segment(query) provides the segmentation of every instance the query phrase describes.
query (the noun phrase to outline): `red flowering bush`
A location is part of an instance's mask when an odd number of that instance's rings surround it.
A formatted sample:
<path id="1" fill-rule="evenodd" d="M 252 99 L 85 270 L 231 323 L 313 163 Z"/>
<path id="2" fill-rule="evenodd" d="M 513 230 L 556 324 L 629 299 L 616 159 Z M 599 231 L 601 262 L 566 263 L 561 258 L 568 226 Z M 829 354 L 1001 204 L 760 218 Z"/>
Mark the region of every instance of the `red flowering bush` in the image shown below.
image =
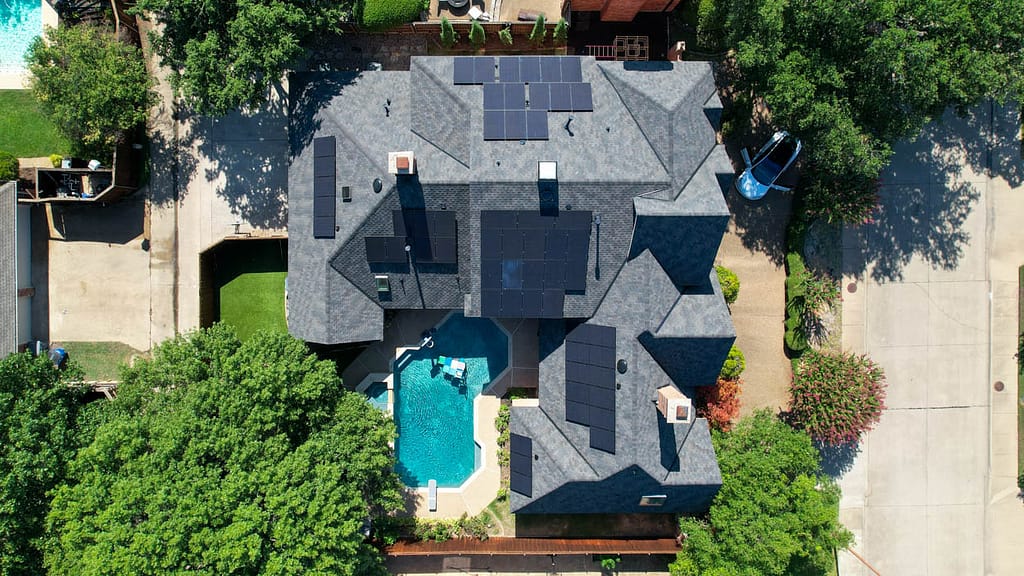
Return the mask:
<path id="1" fill-rule="evenodd" d="M 729 431 L 739 412 L 739 388 L 741 381 L 737 379 L 727 379 L 719 378 L 715 386 L 698 387 L 698 395 L 697 412 L 700 417 L 706 418 L 713 429 L 724 431 Z"/>
<path id="2" fill-rule="evenodd" d="M 871 429 L 877 423 L 884 408 L 885 388 L 885 378 L 882 369 L 865 356 L 845 353 L 829 354 L 808 350 L 801 358 L 793 377 L 791 386 L 790 419 L 792 424 L 807 431 L 814 439 L 833 445 L 857 441 L 863 433 Z"/>

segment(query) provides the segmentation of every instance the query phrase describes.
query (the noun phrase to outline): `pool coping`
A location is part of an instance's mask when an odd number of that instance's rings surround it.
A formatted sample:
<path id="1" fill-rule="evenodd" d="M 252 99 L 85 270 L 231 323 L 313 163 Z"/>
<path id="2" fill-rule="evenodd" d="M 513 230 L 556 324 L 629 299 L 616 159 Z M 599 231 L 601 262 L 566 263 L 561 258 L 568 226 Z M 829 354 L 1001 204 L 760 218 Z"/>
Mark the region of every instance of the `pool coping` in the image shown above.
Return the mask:
<path id="1" fill-rule="evenodd" d="M 19 72 L 0 72 L 0 88 L 5 90 L 12 89 L 23 90 L 28 88 L 29 74 L 27 68 Z M 47 0 L 40 0 L 41 4 L 42 14 L 41 18 L 42 24 L 41 34 L 46 27 L 57 27 L 59 24 L 59 18 L 56 11 Z"/>
<path id="2" fill-rule="evenodd" d="M 473 416 L 473 439 L 480 452 L 480 464 L 468 478 L 457 487 L 437 488 L 438 504 L 436 511 L 429 511 L 427 504 L 429 490 L 426 486 L 418 487 L 406 486 L 406 490 L 417 495 L 414 513 L 417 517 L 434 518 L 458 518 L 464 513 L 474 516 L 484 510 L 497 496 L 500 485 L 500 468 L 497 457 L 497 432 L 492 423 L 498 414 L 501 399 L 489 393 L 494 387 L 512 368 L 512 334 L 499 322 L 491 318 L 486 318 L 505 335 L 507 344 L 507 358 L 506 367 L 488 383 L 474 399 Z M 394 386 L 394 374 L 397 363 L 406 352 L 422 350 L 421 345 L 395 347 L 395 356 L 391 363 L 388 400 L 390 413 L 393 418 Z M 464 314 L 462 310 L 452 310 L 434 325 L 443 326 L 455 313 Z M 491 495 L 483 500 L 476 498 L 467 499 L 466 495 L 472 495 L 478 490 Z M 490 426 L 484 426 L 484 420 L 490 415 Z M 374 374 L 370 374 L 361 382 L 361 386 Z M 458 506 L 460 500 L 463 506 Z"/>

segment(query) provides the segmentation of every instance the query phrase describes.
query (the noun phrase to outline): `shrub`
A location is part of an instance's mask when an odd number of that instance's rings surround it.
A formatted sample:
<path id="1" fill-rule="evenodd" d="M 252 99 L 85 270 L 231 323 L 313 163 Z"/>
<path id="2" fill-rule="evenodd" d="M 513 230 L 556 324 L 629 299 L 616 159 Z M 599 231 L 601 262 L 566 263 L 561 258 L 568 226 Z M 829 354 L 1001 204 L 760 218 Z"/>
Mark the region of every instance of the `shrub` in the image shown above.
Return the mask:
<path id="1" fill-rule="evenodd" d="M 512 33 L 510 27 L 506 27 L 499 32 L 498 36 L 500 40 L 504 45 L 509 46 L 513 45 L 513 38 Z"/>
<path id="2" fill-rule="evenodd" d="M 877 423 L 884 408 L 885 380 L 883 370 L 866 356 L 846 353 L 826 354 L 811 350 L 804 354 L 794 374 L 791 386 L 790 417 L 792 424 L 807 431 L 814 439 L 833 445 L 857 441 L 863 433 L 869 430 Z"/>
<path id="3" fill-rule="evenodd" d="M 698 388 L 698 401 L 697 412 L 698 416 L 706 418 L 711 428 L 725 432 L 731 429 L 733 421 L 738 417 L 740 404 L 739 399 L 741 380 L 737 379 L 730 380 L 719 378 L 715 386 L 706 386 Z"/>
<path id="4" fill-rule="evenodd" d="M 621 557 L 617 556 L 602 556 L 600 559 L 600 564 L 603 570 L 608 571 L 615 571 L 621 561 Z"/>
<path id="5" fill-rule="evenodd" d="M 458 43 L 458 36 L 449 20 L 445 17 L 442 16 L 440 36 L 442 45 L 446 48 L 452 48 Z"/>
<path id="6" fill-rule="evenodd" d="M 737 346 L 732 346 L 725 361 L 724 362 L 720 372 L 720 378 L 728 380 L 736 380 L 745 369 L 745 359 L 741 350 Z"/>
<path id="7" fill-rule="evenodd" d="M 740 288 L 740 283 L 736 274 L 724 266 L 716 265 L 715 268 L 721 288 L 726 303 L 730 305 L 736 301 Z"/>
<path id="8" fill-rule="evenodd" d="M 51 163 L 54 168 L 60 168 L 63 160 L 63 156 L 59 154 L 52 154 L 48 157 Z"/>
<path id="9" fill-rule="evenodd" d="M 471 44 L 476 47 L 479 47 L 486 43 L 486 34 L 484 29 L 478 21 L 473 20 L 471 26 L 469 34 L 469 39 Z"/>
<path id="10" fill-rule="evenodd" d="M 1024 493 L 1024 473 L 1020 473 L 1017 480 L 1017 485 L 1020 491 Z"/>
<path id="11" fill-rule="evenodd" d="M 405 23 L 411 22 L 418 19 L 423 6 L 423 0 L 365 0 L 362 5 L 361 25 L 370 30 L 384 30 Z"/>
<path id="12" fill-rule="evenodd" d="M 529 40 L 536 45 L 540 45 L 544 43 L 547 34 L 546 25 L 546 21 L 544 15 L 540 14 L 537 19 L 534 26 L 529 35 Z"/>
<path id="13" fill-rule="evenodd" d="M 799 252 L 790 252 L 786 257 L 787 268 L 786 291 L 787 299 L 786 308 L 787 312 L 785 342 L 794 357 L 798 357 L 808 347 L 808 340 L 812 337 L 820 338 L 824 336 L 825 330 L 820 314 L 823 310 L 832 308 L 839 297 L 839 290 L 837 285 L 832 279 L 819 276 L 808 270 Z"/>
<path id="14" fill-rule="evenodd" d="M 4 151 L 0 151 L 0 182 L 10 181 L 18 179 L 20 165 L 18 160 L 13 154 Z"/>
<path id="15" fill-rule="evenodd" d="M 568 34 L 568 25 L 564 18 L 560 18 L 553 31 L 552 36 L 554 44 L 560 46 L 567 44 Z"/>

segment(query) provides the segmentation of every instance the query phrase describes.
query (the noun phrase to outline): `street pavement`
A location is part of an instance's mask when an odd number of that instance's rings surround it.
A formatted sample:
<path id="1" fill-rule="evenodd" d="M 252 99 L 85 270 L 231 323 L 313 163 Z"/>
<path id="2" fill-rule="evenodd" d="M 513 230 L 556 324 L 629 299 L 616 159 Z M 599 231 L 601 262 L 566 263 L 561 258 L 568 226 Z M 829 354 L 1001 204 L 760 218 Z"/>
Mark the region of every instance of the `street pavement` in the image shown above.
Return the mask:
<path id="1" fill-rule="evenodd" d="M 884 368 L 888 383 L 887 409 L 877 427 L 862 440 L 858 454 L 829 464 L 842 471 L 841 519 L 856 535 L 855 554 L 840 552 L 841 576 L 881 574 L 886 576 L 1024 574 L 1024 549 L 1013 545 L 1024 527 L 1024 506 L 1016 497 L 1016 368 L 1013 358 L 1016 342 L 1017 266 L 1024 263 L 1024 238 L 1019 225 L 1024 212 L 1018 112 L 985 104 L 963 119 L 951 114 L 927 128 L 918 140 L 897 145 L 892 164 L 882 178 L 880 210 L 869 225 L 844 230 L 843 279 L 843 345 L 846 350 L 867 354 Z M 993 390 L 996 380 L 1004 382 L 1003 392 Z"/>

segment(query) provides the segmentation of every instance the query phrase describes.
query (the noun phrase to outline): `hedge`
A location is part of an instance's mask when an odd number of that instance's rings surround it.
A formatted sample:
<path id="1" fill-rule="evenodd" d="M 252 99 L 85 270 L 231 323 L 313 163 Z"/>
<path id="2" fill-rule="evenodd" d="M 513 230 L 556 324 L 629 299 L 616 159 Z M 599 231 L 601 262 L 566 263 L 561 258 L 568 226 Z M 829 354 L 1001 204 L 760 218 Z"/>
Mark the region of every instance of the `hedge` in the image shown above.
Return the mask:
<path id="1" fill-rule="evenodd" d="M 732 346 L 728 354 L 727 358 L 724 362 L 720 372 L 720 378 L 727 380 L 733 380 L 738 379 L 741 374 L 745 369 L 745 358 L 741 350 L 737 346 Z"/>
<path id="2" fill-rule="evenodd" d="M 8 152 L 0 151 L 0 182 L 12 181 L 18 179 L 19 175 L 19 161 L 14 155 Z"/>
<path id="3" fill-rule="evenodd" d="M 724 266 L 716 265 L 715 268 L 721 288 L 722 292 L 727 304 L 731 304 L 736 301 L 740 288 L 740 283 L 737 275 L 732 271 Z"/>
<path id="4" fill-rule="evenodd" d="M 363 27 L 370 30 L 384 30 L 419 19 L 420 12 L 428 7 L 429 3 L 422 0 L 363 0 L 362 5 L 360 22 Z"/>

